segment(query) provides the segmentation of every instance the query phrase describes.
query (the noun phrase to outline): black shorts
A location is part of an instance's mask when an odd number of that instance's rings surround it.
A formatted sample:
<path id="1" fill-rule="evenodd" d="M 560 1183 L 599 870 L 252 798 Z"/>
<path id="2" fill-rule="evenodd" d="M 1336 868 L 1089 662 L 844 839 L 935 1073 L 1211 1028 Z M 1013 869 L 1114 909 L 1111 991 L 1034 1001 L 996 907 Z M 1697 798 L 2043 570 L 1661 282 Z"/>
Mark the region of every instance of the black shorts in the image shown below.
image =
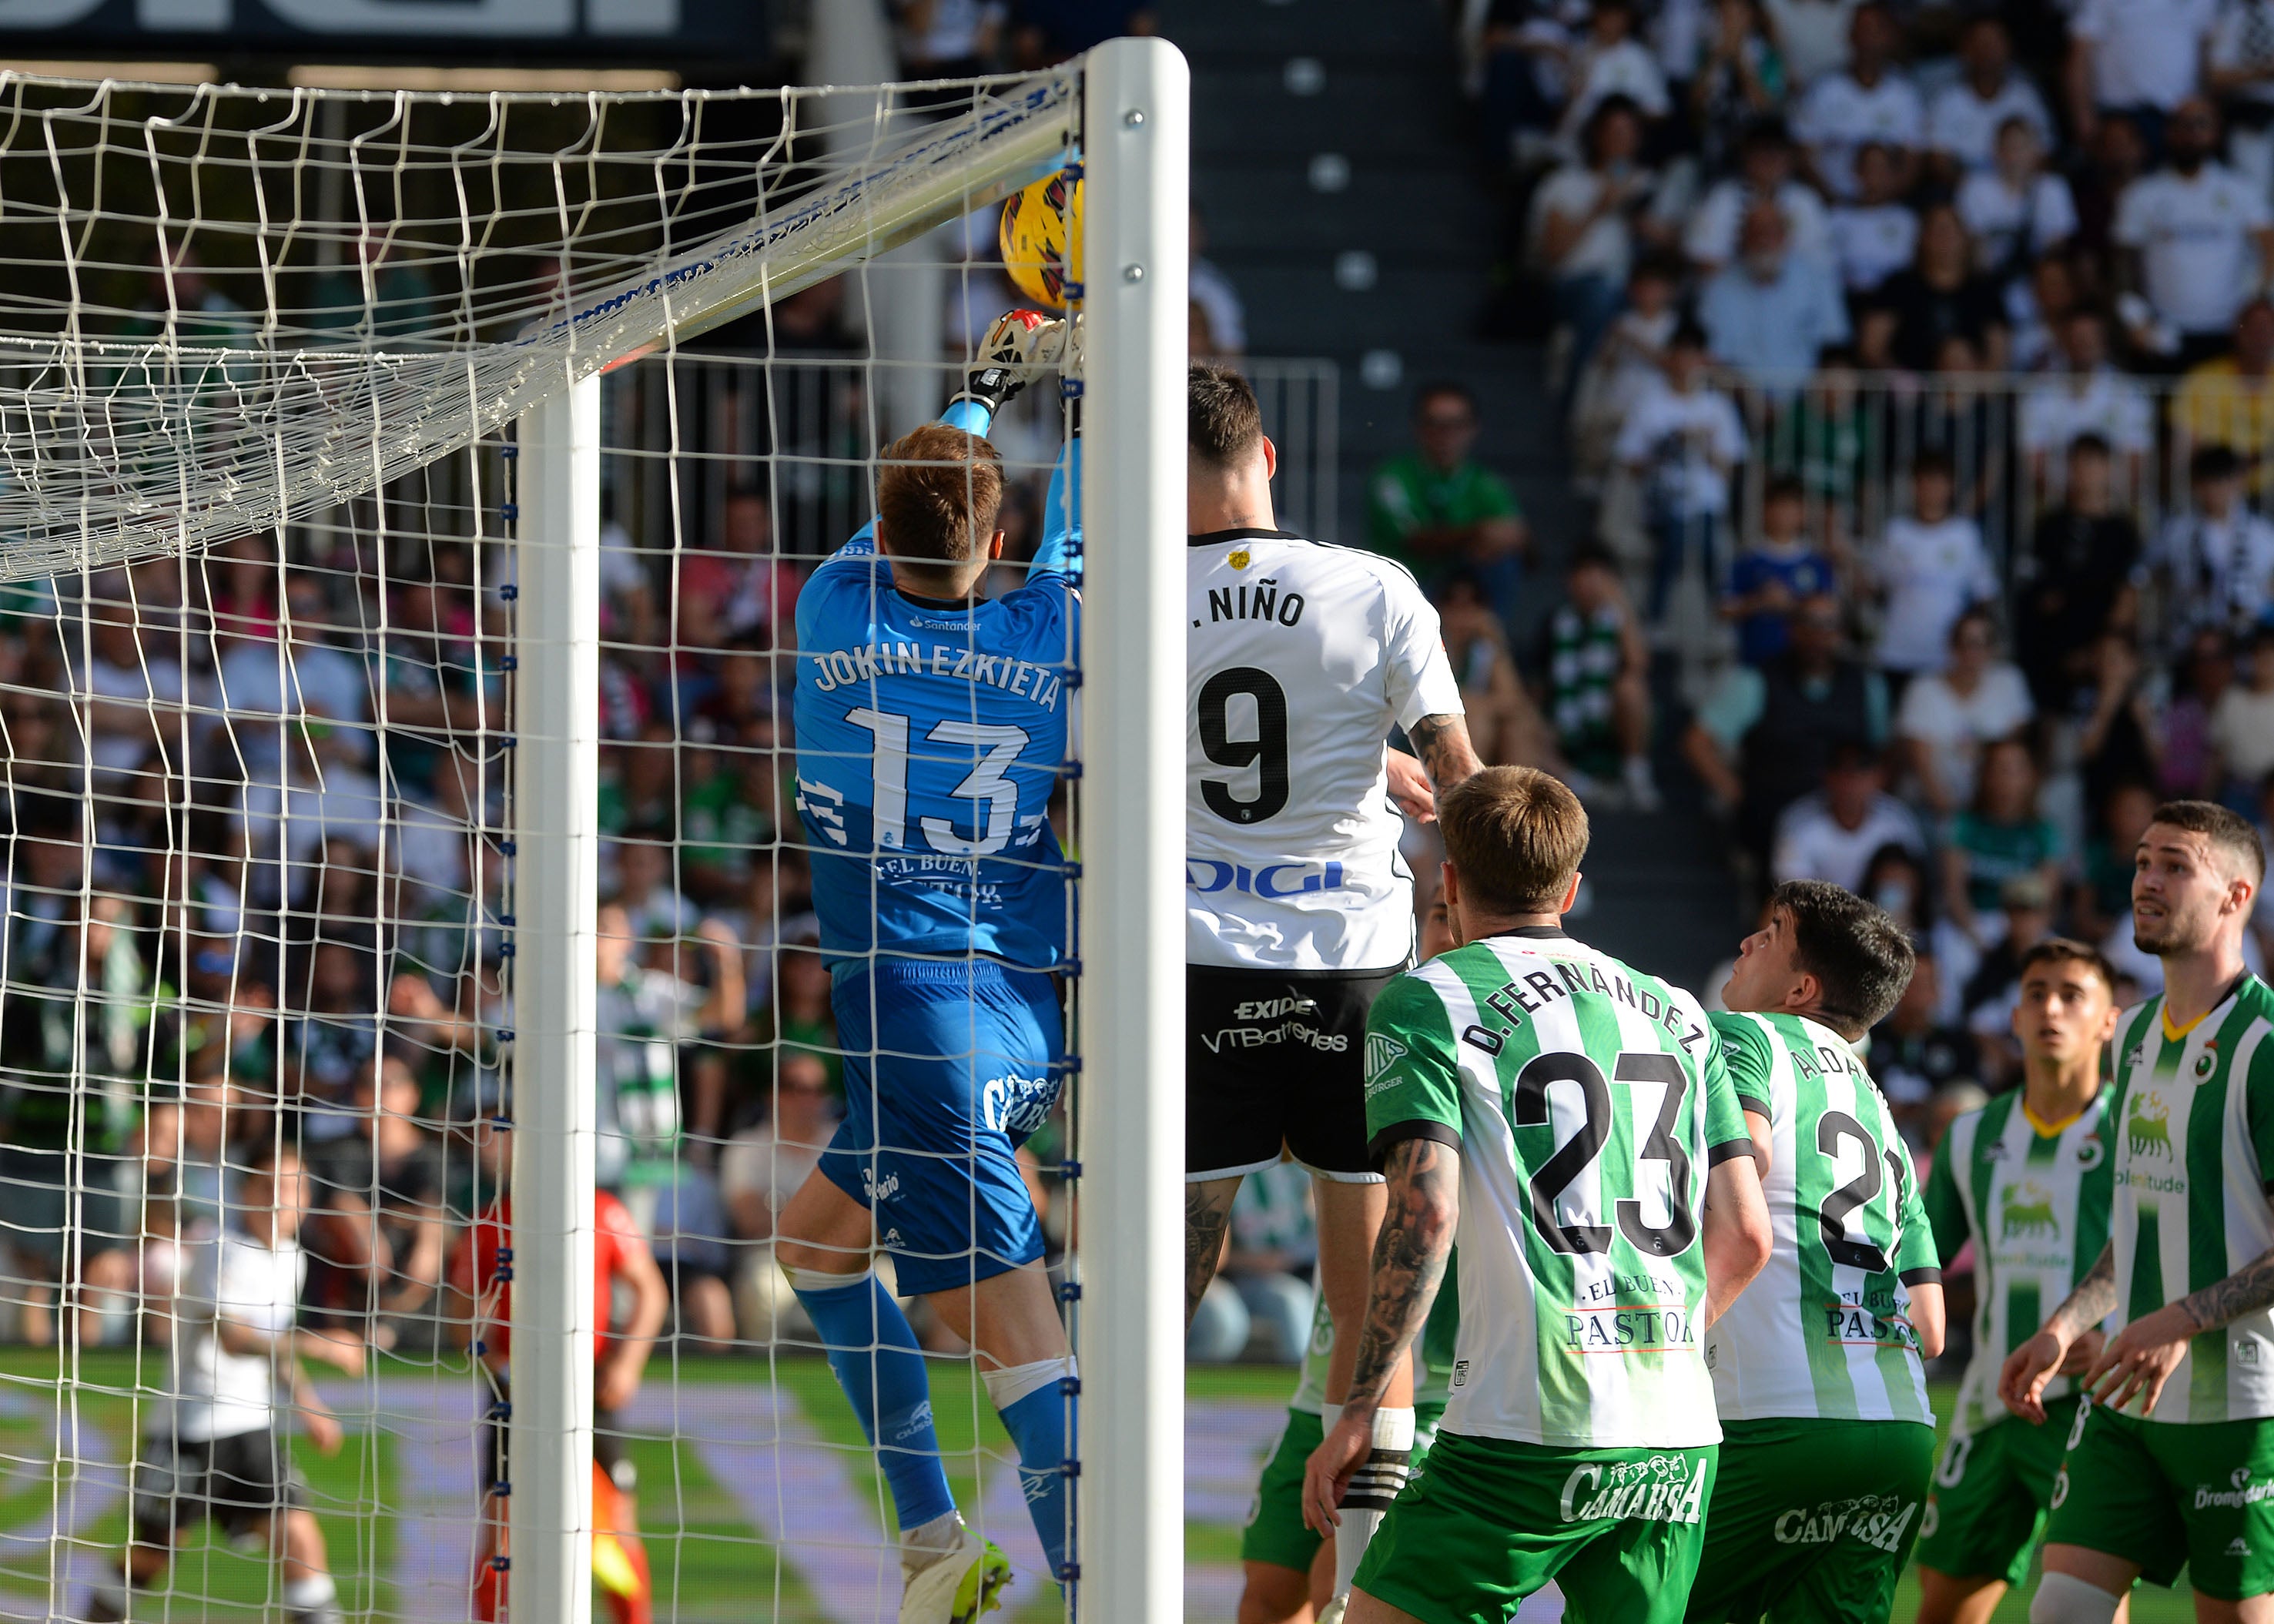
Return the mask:
<path id="1" fill-rule="evenodd" d="M 281 1510 L 310 1509 L 307 1485 L 291 1463 L 288 1440 L 280 1432 L 267 1428 L 201 1441 L 164 1438 L 149 1440 L 133 1468 L 132 1514 L 137 1539 L 146 1545 L 171 1545 L 177 1533 L 208 1517 L 233 1538 L 253 1530 L 261 1520 Z"/>
<path id="2" fill-rule="evenodd" d="M 1318 1174 L 1347 1182 L 1374 1182 L 1364 1107 L 1363 1059 L 1367 1014 L 1377 995 L 1404 967 L 1367 972 L 1253 970 L 1187 966 L 1186 1179 L 1194 1181 L 1258 1171 L 1280 1161 L 1283 1145 L 1295 1161 Z"/>
<path id="3" fill-rule="evenodd" d="M 636 1468 L 624 1454 L 615 1411 L 594 1410 L 593 1453 L 595 1461 L 607 1471 L 620 1491 L 628 1494 L 636 1492 Z M 507 1423 L 493 1417 L 486 1407 L 480 1428 L 480 1472 L 478 1492 L 486 1498 L 499 1482 L 510 1482 L 506 1459 Z M 501 1388 L 493 1403 L 504 1402 L 507 1396 Z"/>

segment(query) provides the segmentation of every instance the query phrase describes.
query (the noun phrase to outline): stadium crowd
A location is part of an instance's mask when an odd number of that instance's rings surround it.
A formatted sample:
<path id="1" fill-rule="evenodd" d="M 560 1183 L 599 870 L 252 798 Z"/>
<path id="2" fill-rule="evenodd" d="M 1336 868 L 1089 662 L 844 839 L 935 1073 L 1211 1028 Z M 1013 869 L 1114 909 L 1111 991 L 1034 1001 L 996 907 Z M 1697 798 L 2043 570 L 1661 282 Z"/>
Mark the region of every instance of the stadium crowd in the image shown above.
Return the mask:
<path id="1" fill-rule="evenodd" d="M 2009 1023 L 2020 953 L 2056 929 L 2100 944 L 2139 993 L 2157 989 L 2156 962 L 2133 948 L 2125 911 L 2133 845 L 2158 799 L 2202 795 L 2267 823 L 2274 816 L 2274 530 L 2263 512 L 2274 461 L 2274 10 L 2259 0 L 1950 9 L 1858 0 L 1608 0 L 1565 4 L 1493 0 L 1466 37 L 1487 162 L 1507 185 L 1527 282 L 1554 312 L 1548 382 L 1562 402 L 1588 534 L 1552 558 L 1535 553 L 1509 485 L 1476 459 L 1477 398 L 1457 381 L 1423 385 L 1413 405 L 1414 450 L 1375 473 L 1370 540 L 1421 571 L 1439 598 L 1484 756 L 1554 767 L 1600 805 L 1660 806 L 1659 765 L 1683 763 L 1750 887 L 1810 876 L 1859 890 L 1908 921 L 1923 944 L 1919 978 L 1874 1041 L 1879 1078 L 1920 1149 L 1951 1116 L 2015 1076 Z M 2274 947 L 2274 915 L 2262 912 L 2249 944 L 2255 965 Z"/>

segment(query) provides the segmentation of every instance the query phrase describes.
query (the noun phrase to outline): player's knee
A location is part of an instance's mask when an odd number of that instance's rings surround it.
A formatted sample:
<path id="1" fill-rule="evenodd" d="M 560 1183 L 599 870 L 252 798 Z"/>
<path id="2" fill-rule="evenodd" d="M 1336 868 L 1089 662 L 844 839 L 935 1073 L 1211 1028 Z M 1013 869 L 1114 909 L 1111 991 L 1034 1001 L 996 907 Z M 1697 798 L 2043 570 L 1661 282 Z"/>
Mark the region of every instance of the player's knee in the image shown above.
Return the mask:
<path id="1" fill-rule="evenodd" d="M 2050 1571 L 2044 1575 L 2030 1604 L 2029 1624 L 2112 1624 L 2122 1599 L 2074 1575 Z"/>

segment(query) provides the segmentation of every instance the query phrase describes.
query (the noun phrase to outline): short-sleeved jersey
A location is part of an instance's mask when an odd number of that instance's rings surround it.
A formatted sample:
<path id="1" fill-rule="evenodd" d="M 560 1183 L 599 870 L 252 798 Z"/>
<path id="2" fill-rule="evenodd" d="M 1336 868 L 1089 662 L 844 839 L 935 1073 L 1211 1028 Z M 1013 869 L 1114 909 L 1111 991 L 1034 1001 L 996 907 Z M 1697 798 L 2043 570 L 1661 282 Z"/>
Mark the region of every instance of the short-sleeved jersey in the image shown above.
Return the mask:
<path id="1" fill-rule="evenodd" d="M 2110 1225 L 2118 1293 L 2113 1329 L 2225 1278 L 2274 1246 L 2274 1213 L 2269 1207 L 2269 1170 L 2274 1168 L 2274 991 L 2248 974 L 2212 1011 L 2182 1034 L 2167 1030 L 2161 995 L 2127 1012 L 2118 1026 L 2109 1130 L 2115 1150 Z M 2191 1340 L 2149 1419 L 2175 1424 L 2274 1417 L 2274 1310 L 2260 1310 Z"/>
<path id="2" fill-rule="evenodd" d="M 1457 1147 L 1461 1161 L 1455 1268 L 1460 1303 L 1445 1431 L 1560 1447 L 1680 1447 L 1717 1443 L 1721 1435 L 1699 1337 L 1707 1292 L 1701 1229 L 1709 1166 L 1751 1146 L 1705 1016 L 1694 998 L 1554 930 L 1525 929 L 1470 943 L 1394 980 L 1377 998 L 1368 1024 L 1366 1108 L 1376 1156 L 1411 1139 L 1433 1139 Z"/>
<path id="3" fill-rule="evenodd" d="M 1932 1426 L 1921 1357 L 1909 1312 L 1909 1286 L 1939 1280 L 1939 1260 L 1912 1163 L 1879 1090 L 1841 1034 L 1818 1023 L 1791 1014 L 1718 1013 L 1711 1017 L 1733 1091 L 1742 1107 L 1767 1120 L 1773 1161 L 1763 1183 L 1774 1238 L 1768 1263 L 1706 1335 L 1706 1357 L 1722 1419 L 1803 1418 L 1909 1421 Z"/>
<path id="4" fill-rule="evenodd" d="M 1962 1384 L 1953 1431 L 1969 1435 L 2005 1420 L 2009 1414 L 1996 1396 L 1999 1372 L 2006 1357 L 2035 1334 L 2091 1267 L 2106 1244 L 2113 1165 L 2108 1133 L 2110 1090 L 2103 1089 L 2085 1109 L 2054 1133 L 2040 1133 L 2022 1108 L 2022 1091 L 2016 1088 L 1954 1120 L 1937 1153 L 1925 1191 L 1924 1208 L 1941 1257 L 1954 1258 L 1970 1236 L 1975 1246 L 1974 1350 Z M 2044 1391 L 2049 1402 L 2071 1392 L 2069 1378 L 2056 1375 Z"/>
<path id="5" fill-rule="evenodd" d="M 454 1246 L 447 1275 L 450 1285 L 474 1302 L 473 1335 L 483 1343 L 486 1354 L 501 1359 L 510 1353 L 511 1298 L 510 1258 L 501 1252 L 510 1245 L 511 1212 L 509 1200 L 501 1197 L 492 1202 Z M 596 1364 L 606 1358 L 614 1344 L 609 1312 L 615 1281 L 625 1273 L 629 1254 L 648 1252 L 648 1243 L 621 1199 L 603 1189 L 595 1194 L 595 1298 L 600 1320 L 595 1327 L 594 1355 Z"/>
<path id="6" fill-rule="evenodd" d="M 1188 548 L 1187 962 L 1213 966 L 1360 971 L 1397 968 L 1410 959 L 1413 944 L 1412 878 L 1397 853 L 1404 819 L 1388 797 L 1382 747 L 1391 729 L 1465 710 L 1433 606 L 1404 568 L 1369 553 L 1320 544 L 1284 531 L 1241 530 L 1191 537 Z"/>
<path id="7" fill-rule="evenodd" d="M 797 600 L 798 653 L 794 708 L 797 742 L 797 807 L 808 844 L 823 948 L 841 970 L 873 953 L 923 957 L 989 956 L 1024 968 L 1048 969 L 1063 959 L 1069 928 L 1065 863 L 1046 812 L 1065 756 L 1077 685 L 1079 595 L 1076 587 L 1079 440 L 1071 441 L 1050 485 L 1043 530 L 1025 584 L 998 598 L 943 602 L 902 593 L 867 527 L 818 568 Z"/>
<path id="8" fill-rule="evenodd" d="M 222 1346 L 222 1322 L 234 1323 L 272 1338 L 290 1333 L 305 1274 L 305 1256 L 295 1240 L 280 1240 L 273 1247 L 232 1229 L 190 1247 L 181 1288 L 175 1299 L 170 1398 L 172 1434 L 184 1440 L 207 1440 L 271 1428 L 279 1402 L 275 1363 L 265 1353 L 233 1354 Z"/>

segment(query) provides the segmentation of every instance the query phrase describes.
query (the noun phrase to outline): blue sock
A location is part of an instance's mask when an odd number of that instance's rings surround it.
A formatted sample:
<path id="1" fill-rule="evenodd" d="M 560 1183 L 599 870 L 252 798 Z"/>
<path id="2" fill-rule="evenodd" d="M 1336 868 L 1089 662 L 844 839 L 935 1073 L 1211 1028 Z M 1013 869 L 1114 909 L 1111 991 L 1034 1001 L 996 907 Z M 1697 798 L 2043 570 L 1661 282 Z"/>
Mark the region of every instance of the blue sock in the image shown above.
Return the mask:
<path id="1" fill-rule="evenodd" d="M 829 1361 L 878 1458 L 892 1495 L 900 1530 L 912 1530 L 955 1509 L 934 1427 L 926 1368 L 915 1337 L 906 1316 L 871 1272 L 830 1289 L 809 1289 L 809 1272 L 797 1270 L 792 1282 L 795 1295 L 823 1339 Z"/>
<path id="2" fill-rule="evenodd" d="M 1068 1396 L 1061 1383 L 1075 1373 L 1073 1361 L 1067 1357 L 988 1372 L 986 1378 L 1001 1420 L 1019 1454 L 1020 1479 L 1028 1507 L 1054 1576 L 1059 1575 L 1067 1560 L 1069 1496 L 1066 1475 Z"/>

